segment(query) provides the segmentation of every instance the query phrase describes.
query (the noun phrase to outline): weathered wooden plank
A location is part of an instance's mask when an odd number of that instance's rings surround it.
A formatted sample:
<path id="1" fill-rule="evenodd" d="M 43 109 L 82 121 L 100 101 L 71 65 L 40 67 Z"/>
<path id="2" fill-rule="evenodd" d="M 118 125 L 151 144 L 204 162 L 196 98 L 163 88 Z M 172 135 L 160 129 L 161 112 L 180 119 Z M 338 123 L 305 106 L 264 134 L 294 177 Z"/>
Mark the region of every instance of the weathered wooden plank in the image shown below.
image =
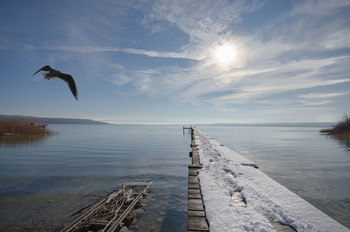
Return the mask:
<path id="1" fill-rule="evenodd" d="M 201 193 L 200 189 L 188 189 L 188 193 L 191 194 L 201 194 Z"/>
<path id="2" fill-rule="evenodd" d="M 189 199 L 202 199 L 202 197 L 200 193 L 189 193 L 188 196 Z"/>
<path id="3" fill-rule="evenodd" d="M 138 195 L 132 202 L 128 207 L 121 215 L 116 221 L 113 221 L 114 225 L 111 225 L 107 231 L 108 232 L 114 232 L 117 228 L 118 226 L 129 213 L 139 201 L 146 193 L 148 189 L 153 182 L 152 180 Z"/>
<path id="4" fill-rule="evenodd" d="M 189 169 L 189 176 L 198 176 L 198 170 L 200 169 Z"/>
<path id="5" fill-rule="evenodd" d="M 195 160 L 200 160 L 199 156 L 197 155 L 193 155 L 192 157 L 192 161 Z"/>
<path id="6" fill-rule="evenodd" d="M 196 154 L 197 153 L 192 153 L 192 159 L 199 159 L 199 157 L 198 153 Z"/>
<path id="7" fill-rule="evenodd" d="M 198 156 L 199 156 L 199 154 L 197 150 L 195 149 L 192 150 L 192 155 L 193 157 Z"/>
<path id="8" fill-rule="evenodd" d="M 191 189 L 200 189 L 200 188 L 199 184 L 188 184 L 188 188 Z"/>
<path id="9" fill-rule="evenodd" d="M 188 180 L 188 184 L 199 184 L 199 181 L 197 177 L 195 176 L 189 176 Z M 195 178 L 192 178 L 193 177 Z"/>
<path id="10" fill-rule="evenodd" d="M 199 157 L 199 153 L 195 150 L 193 150 L 192 153 L 192 157 Z"/>
<path id="11" fill-rule="evenodd" d="M 193 164 L 193 160 L 198 160 L 199 161 L 200 160 L 199 156 L 193 156 L 192 158 L 192 162 Z"/>
<path id="12" fill-rule="evenodd" d="M 205 211 L 188 211 L 188 216 L 191 217 L 205 217 Z"/>
<path id="13" fill-rule="evenodd" d="M 189 210 L 198 211 L 203 211 L 204 209 L 202 201 L 202 199 L 188 199 L 188 210 L 191 211 Z"/>
<path id="14" fill-rule="evenodd" d="M 60 231 L 63 232 L 67 232 L 71 231 L 75 228 L 79 226 L 79 224 L 85 220 L 87 218 L 94 214 L 99 208 L 100 207 L 108 200 L 108 197 L 113 195 L 113 194 L 120 193 L 122 190 L 123 189 L 119 189 L 111 193 L 105 198 L 98 203 L 92 208 L 76 220 L 71 223 L 65 227 L 65 228 Z"/>
<path id="15" fill-rule="evenodd" d="M 188 230 L 201 231 L 208 231 L 209 229 L 208 225 L 205 219 L 205 217 L 194 217 L 190 216 L 192 217 L 188 217 Z"/>

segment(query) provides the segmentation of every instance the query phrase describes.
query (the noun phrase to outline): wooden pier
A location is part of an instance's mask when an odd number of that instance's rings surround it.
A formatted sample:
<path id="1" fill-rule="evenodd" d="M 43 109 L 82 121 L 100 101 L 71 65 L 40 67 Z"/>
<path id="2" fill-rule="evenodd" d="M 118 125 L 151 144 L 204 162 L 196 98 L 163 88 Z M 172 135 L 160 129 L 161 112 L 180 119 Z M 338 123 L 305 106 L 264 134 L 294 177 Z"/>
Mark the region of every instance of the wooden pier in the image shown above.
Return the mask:
<path id="1" fill-rule="evenodd" d="M 30 124 L 35 126 L 36 127 L 40 128 L 44 130 L 46 129 L 47 123 L 43 122 L 31 122 Z"/>
<path id="2" fill-rule="evenodd" d="M 188 222 L 187 224 L 188 232 L 203 231 L 209 231 L 209 227 L 208 223 L 206 219 L 205 208 L 203 202 L 201 191 L 200 184 L 198 177 L 198 172 L 202 167 L 198 153 L 197 146 L 194 141 L 195 137 L 194 132 L 194 128 L 191 127 L 191 142 L 192 152 L 190 152 L 190 157 L 192 157 L 192 164 L 188 166 Z"/>
<path id="3" fill-rule="evenodd" d="M 193 133 L 192 132 L 192 130 L 195 128 L 191 126 L 188 127 L 184 126 L 183 127 L 183 133 L 185 133 L 185 131 Z"/>

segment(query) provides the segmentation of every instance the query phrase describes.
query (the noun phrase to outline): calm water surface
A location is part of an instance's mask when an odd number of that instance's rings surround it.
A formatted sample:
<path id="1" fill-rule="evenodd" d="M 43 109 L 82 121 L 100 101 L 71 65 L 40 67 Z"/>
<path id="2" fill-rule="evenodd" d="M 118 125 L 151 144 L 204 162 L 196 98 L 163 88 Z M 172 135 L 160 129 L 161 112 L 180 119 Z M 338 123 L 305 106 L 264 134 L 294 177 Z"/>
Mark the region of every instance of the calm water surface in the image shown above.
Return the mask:
<path id="1" fill-rule="evenodd" d="M 187 231 L 187 177 L 189 160 L 188 153 L 190 149 L 190 134 L 182 134 L 182 126 L 129 126 L 107 125 L 50 125 L 50 129 L 58 133 L 39 141 L 32 141 L 22 144 L 14 143 L 8 144 L 0 143 L 0 231 L 58 231 L 63 228 L 65 224 L 75 219 L 71 214 L 92 203 L 124 184 L 154 180 L 150 192 L 130 229 L 132 231 Z"/>
<path id="2" fill-rule="evenodd" d="M 224 145 L 246 157 L 259 165 L 259 169 L 281 184 L 289 189 L 350 229 L 350 149 L 349 145 L 319 133 L 320 130 L 325 128 L 307 127 L 264 127 L 242 126 L 197 126 L 201 131 L 209 135 Z"/>
<path id="3" fill-rule="evenodd" d="M 190 140 L 189 134 L 182 134 L 182 126 L 133 126 L 103 125 L 50 125 L 50 129 L 58 133 L 40 141 L 28 141 L 22 144 L 14 143 L 0 143 L 0 231 L 59 231 L 67 223 L 75 219 L 71 214 L 94 202 L 125 183 L 143 182 L 153 179 L 154 183 L 149 194 L 130 229 L 132 231 L 187 231 L 187 166 L 190 162 L 188 156 Z M 199 129 L 221 143 L 258 164 L 261 170 L 283 185 L 346 226 L 350 228 L 350 148 L 345 144 L 319 133 L 319 127 L 260 127 L 238 126 L 198 126 Z"/>

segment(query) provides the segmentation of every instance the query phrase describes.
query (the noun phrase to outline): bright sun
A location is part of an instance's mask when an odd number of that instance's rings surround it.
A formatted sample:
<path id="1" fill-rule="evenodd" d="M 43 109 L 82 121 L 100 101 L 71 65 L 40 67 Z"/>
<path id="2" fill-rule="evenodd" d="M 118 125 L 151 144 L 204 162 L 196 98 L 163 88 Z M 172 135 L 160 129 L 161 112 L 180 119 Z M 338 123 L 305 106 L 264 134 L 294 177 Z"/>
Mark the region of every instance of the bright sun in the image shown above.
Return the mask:
<path id="1" fill-rule="evenodd" d="M 237 55 L 237 51 L 235 46 L 227 43 L 217 47 L 214 52 L 215 57 L 218 61 L 220 63 L 224 65 L 227 65 L 234 61 Z"/>

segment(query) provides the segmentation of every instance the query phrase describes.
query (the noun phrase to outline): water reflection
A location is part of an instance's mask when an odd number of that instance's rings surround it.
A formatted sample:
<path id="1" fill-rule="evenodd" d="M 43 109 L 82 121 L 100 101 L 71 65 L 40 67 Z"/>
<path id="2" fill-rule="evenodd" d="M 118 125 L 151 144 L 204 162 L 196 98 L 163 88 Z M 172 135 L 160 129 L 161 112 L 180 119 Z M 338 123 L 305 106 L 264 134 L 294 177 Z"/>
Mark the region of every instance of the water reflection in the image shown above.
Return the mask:
<path id="1" fill-rule="evenodd" d="M 43 143 L 47 138 L 47 136 L 30 136 L 10 135 L 3 135 L 1 136 L 0 137 L 0 148 L 9 148 L 28 147 L 35 147 Z"/>
<path id="2" fill-rule="evenodd" d="M 350 148 L 350 136 L 348 140 L 339 139 L 339 138 L 335 136 L 328 133 L 321 133 L 323 137 L 324 136 L 328 138 L 330 138 L 337 141 L 337 142 L 343 146 L 347 146 L 345 147 Z M 350 152 L 350 149 L 349 150 Z"/>

